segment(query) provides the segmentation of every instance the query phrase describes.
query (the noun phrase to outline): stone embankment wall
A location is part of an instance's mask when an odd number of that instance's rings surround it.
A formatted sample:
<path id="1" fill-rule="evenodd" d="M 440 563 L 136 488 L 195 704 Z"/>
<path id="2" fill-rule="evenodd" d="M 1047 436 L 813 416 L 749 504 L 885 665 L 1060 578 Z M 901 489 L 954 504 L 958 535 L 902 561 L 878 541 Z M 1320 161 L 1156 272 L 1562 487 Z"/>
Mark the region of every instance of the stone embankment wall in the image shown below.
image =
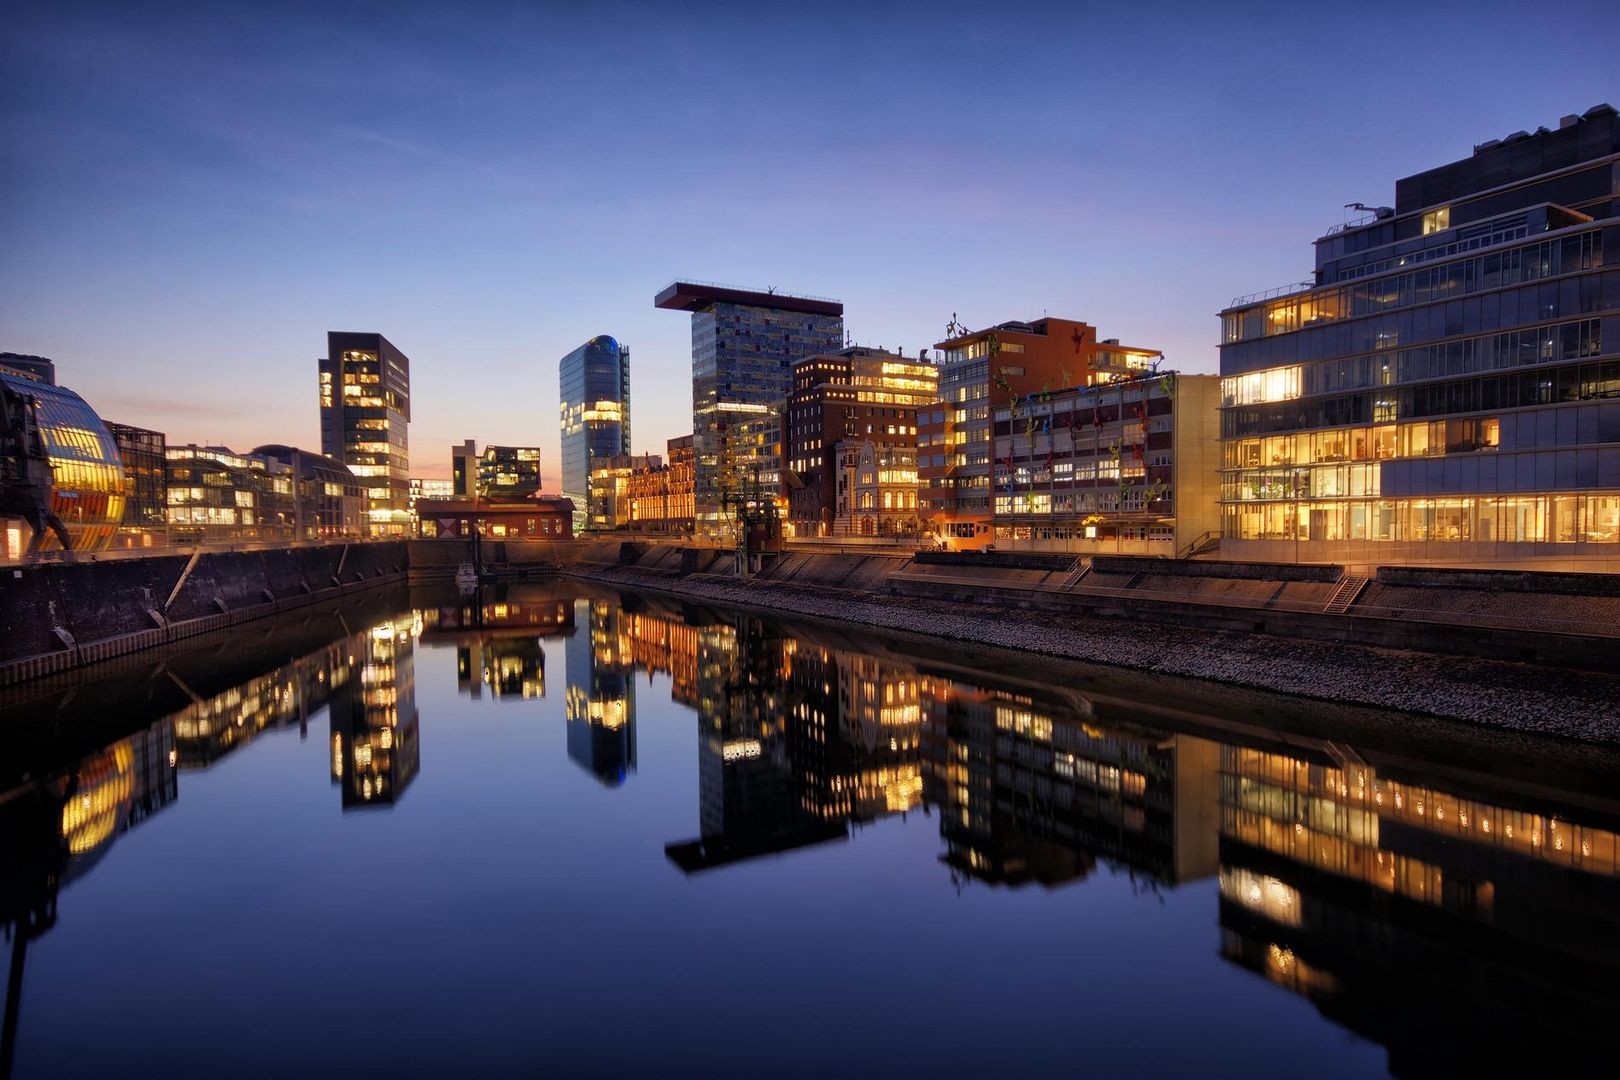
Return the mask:
<path id="1" fill-rule="evenodd" d="M 376 586 L 405 580 L 409 556 L 405 541 L 329 545 L 241 552 L 213 552 L 63 563 L 0 569 L 0 684 L 65 670 Z"/>
<path id="2" fill-rule="evenodd" d="M 1336 700 L 1419 711 L 1511 728 L 1620 741 L 1620 598 L 1493 590 L 1486 579 L 1407 579 L 1421 584 L 1366 583 L 1344 613 L 1326 611 L 1341 587 L 1338 568 L 1243 565 L 1111 557 L 1064 561 L 867 554 L 783 554 L 747 578 L 738 575 L 735 554 L 603 543 L 565 558 L 564 572 L 630 589 L 653 590 L 724 604 L 767 609 Z M 1396 589 L 1412 590 L 1397 608 L 1384 604 L 1362 613 L 1363 599 Z"/>
<path id="3" fill-rule="evenodd" d="M 400 540 L 241 551 L 220 550 L 59 562 L 0 569 L 0 685 L 67 670 L 391 582 L 445 581 L 473 556 L 470 541 Z M 481 553 L 485 568 L 502 578 L 555 574 L 562 563 L 582 557 L 580 543 L 486 542 Z"/>

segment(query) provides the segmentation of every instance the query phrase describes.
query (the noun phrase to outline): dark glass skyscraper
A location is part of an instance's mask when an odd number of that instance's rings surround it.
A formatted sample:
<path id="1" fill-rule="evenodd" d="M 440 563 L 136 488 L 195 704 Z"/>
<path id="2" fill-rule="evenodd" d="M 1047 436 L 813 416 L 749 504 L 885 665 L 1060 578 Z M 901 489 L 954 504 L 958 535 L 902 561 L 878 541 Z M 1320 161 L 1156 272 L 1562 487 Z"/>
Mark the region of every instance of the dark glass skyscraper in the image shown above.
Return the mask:
<path id="1" fill-rule="evenodd" d="M 319 359 L 322 453 L 347 466 L 367 489 L 369 530 L 372 535 L 407 535 L 411 530 L 407 425 L 410 419 L 409 359 L 379 333 L 328 332 L 328 355 Z"/>
<path id="2" fill-rule="evenodd" d="M 586 528 L 594 516 L 589 503 L 589 481 L 593 461 L 631 453 L 630 379 L 629 350 L 608 335 L 598 335 L 562 358 L 559 365 L 562 474 L 563 494 L 575 504 L 575 531 Z"/>
<path id="3" fill-rule="evenodd" d="M 608 600 L 575 600 L 575 631 L 566 643 L 566 736 L 568 756 L 607 786 L 618 787 L 636 768 L 636 724 L 633 646 L 621 624 L 623 613 Z"/>
<path id="4" fill-rule="evenodd" d="M 1470 157 L 1398 180 L 1394 207 L 1379 207 L 1317 239 L 1314 280 L 1234 301 L 1222 315 L 1222 554 L 1234 558 L 1375 564 L 1525 565 L 1548 569 L 1620 570 L 1620 270 L 1607 257 L 1620 253 L 1620 117 L 1603 104 L 1561 120 L 1557 130 L 1522 131 L 1478 145 Z"/>
<path id="5" fill-rule="evenodd" d="M 759 487 L 774 497 L 780 487 L 780 436 L 775 421 L 791 390 L 791 364 L 810 355 L 835 352 L 844 346 L 843 304 L 835 300 L 705 284 L 678 280 L 658 293 L 654 306 L 692 313 L 693 431 L 696 458 L 695 511 L 698 529 L 712 531 L 722 525 L 724 497 L 753 489 L 757 466 Z"/>

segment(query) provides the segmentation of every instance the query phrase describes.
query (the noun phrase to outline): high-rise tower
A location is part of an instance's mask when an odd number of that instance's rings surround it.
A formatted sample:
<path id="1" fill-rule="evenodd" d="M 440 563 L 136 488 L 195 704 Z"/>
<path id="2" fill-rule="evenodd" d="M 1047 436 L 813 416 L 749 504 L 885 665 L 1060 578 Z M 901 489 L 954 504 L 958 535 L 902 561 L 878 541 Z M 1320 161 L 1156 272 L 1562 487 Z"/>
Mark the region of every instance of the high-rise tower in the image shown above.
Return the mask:
<path id="1" fill-rule="evenodd" d="M 328 354 L 319 360 L 322 453 L 347 466 L 366 489 L 369 532 L 373 536 L 406 535 L 411 531 L 407 426 L 410 419 L 409 359 L 379 333 L 328 332 Z"/>
<path id="2" fill-rule="evenodd" d="M 631 453 L 629 350 L 609 335 L 598 335 L 563 357 L 559 364 L 562 473 L 563 494 L 574 502 L 576 531 L 587 527 L 594 521 L 589 499 L 592 464 L 602 459 Z"/>
<path id="3" fill-rule="evenodd" d="M 843 304 L 837 300 L 676 280 L 655 296 L 655 307 L 692 313 L 693 431 L 696 456 L 695 509 L 698 531 L 712 531 L 723 525 L 723 500 L 756 487 L 774 497 L 780 486 L 780 445 L 779 412 L 790 392 L 792 363 L 807 356 L 833 352 L 844 346 Z"/>

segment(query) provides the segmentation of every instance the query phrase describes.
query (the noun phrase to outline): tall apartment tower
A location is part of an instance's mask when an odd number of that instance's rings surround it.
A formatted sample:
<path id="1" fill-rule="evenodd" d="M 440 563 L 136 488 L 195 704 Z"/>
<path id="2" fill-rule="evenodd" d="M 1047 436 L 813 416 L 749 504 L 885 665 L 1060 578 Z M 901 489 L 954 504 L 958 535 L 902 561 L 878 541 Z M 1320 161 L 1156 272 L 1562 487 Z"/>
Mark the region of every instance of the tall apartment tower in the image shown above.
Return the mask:
<path id="1" fill-rule="evenodd" d="M 1620 117 L 1606 104 L 1532 134 L 1521 131 L 1477 145 L 1470 157 L 1396 181 L 1395 204 L 1329 230 L 1315 241 L 1315 274 L 1310 282 L 1235 300 L 1221 315 L 1222 555 L 1230 558 L 1343 563 L 1357 568 L 1385 564 L 1515 565 L 1549 569 L 1620 570 L 1620 268 Z"/>
<path id="2" fill-rule="evenodd" d="M 738 496 L 756 487 L 774 498 L 780 487 L 781 435 L 779 413 L 792 389 L 792 363 L 809 356 L 835 352 L 844 346 L 843 303 L 834 300 L 676 280 L 655 296 L 655 307 L 691 312 L 696 526 L 699 532 L 720 530 L 727 515 L 722 505 L 727 496 Z"/>
<path id="3" fill-rule="evenodd" d="M 410 416 L 409 359 L 380 333 L 328 332 L 328 354 L 319 360 L 322 453 L 347 466 L 366 490 L 368 529 L 373 536 L 406 535 L 411 531 L 408 434 Z"/>
<path id="4" fill-rule="evenodd" d="M 631 410 L 629 350 L 609 335 L 598 335 L 563 357 L 559 365 L 562 485 L 564 496 L 573 501 L 575 531 L 583 530 L 594 517 L 589 503 L 591 474 L 593 462 L 631 453 Z"/>

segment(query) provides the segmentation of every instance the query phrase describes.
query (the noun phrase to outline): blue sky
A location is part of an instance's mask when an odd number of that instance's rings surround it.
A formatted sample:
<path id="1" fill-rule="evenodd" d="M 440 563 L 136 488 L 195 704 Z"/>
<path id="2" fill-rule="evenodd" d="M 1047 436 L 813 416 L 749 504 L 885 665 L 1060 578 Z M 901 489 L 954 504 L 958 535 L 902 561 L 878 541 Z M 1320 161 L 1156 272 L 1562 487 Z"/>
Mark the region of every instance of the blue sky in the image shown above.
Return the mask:
<path id="1" fill-rule="evenodd" d="M 318 443 L 315 363 L 328 329 L 380 330 L 412 357 L 414 475 L 446 475 L 451 442 L 540 443 L 553 486 L 557 463 L 557 359 L 593 334 L 611 333 L 632 348 L 635 449 L 653 451 L 690 428 L 688 317 L 651 308 L 653 293 L 677 275 L 837 296 L 857 342 L 913 350 L 936 341 L 953 311 L 971 326 L 1050 313 L 1094 322 L 1105 336 L 1160 349 L 1181 370 L 1215 371 L 1218 310 L 1235 296 L 1308 277 L 1314 237 L 1342 219 L 1344 202 L 1390 203 L 1396 178 L 1468 155 L 1472 144 L 1620 98 L 1609 5 L 1561 4 L 1557 31 L 1522 5 L 1364 5 L 1326 13 L 1291 5 L 757 4 L 83 4 L 12 3 L 0 39 L 0 349 L 54 356 L 60 376 L 109 418 L 165 429 L 174 441 Z"/>

